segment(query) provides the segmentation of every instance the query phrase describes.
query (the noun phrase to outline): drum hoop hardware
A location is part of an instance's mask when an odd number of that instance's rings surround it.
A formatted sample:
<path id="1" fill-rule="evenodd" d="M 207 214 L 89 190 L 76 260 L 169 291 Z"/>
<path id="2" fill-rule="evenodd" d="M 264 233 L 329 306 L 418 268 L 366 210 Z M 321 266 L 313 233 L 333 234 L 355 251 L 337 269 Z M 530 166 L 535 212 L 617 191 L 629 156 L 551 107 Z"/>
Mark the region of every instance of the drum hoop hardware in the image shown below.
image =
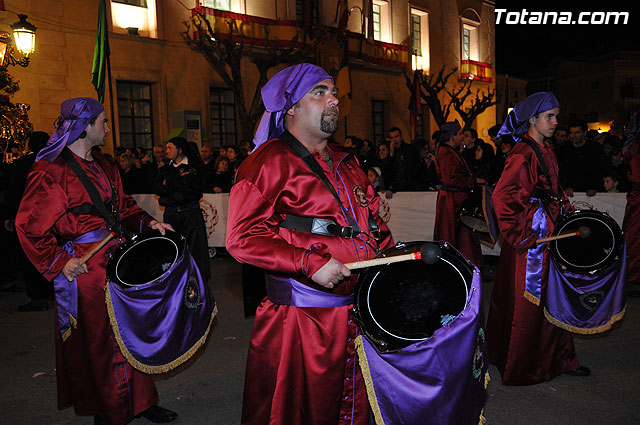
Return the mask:
<path id="1" fill-rule="evenodd" d="M 116 263 L 115 270 L 115 275 L 118 280 L 128 287 L 140 287 L 157 281 L 163 277 L 171 268 L 167 269 L 162 275 L 155 278 L 147 282 L 136 285 L 132 285 L 127 283 L 120 278 L 119 273 L 119 266 L 126 253 L 136 246 L 135 244 L 126 249 L 126 250 L 120 257 Z M 178 258 L 179 248 L 176 243 L 172 240 L 168 238 L 159 236 L 144 239 L 141 243 L 149 241 L 155 239 L 164 239 L 169 241 L 175 246 L 176 252 L 175 256 L 172 262 L 172 266 L 175 265 Z"/>

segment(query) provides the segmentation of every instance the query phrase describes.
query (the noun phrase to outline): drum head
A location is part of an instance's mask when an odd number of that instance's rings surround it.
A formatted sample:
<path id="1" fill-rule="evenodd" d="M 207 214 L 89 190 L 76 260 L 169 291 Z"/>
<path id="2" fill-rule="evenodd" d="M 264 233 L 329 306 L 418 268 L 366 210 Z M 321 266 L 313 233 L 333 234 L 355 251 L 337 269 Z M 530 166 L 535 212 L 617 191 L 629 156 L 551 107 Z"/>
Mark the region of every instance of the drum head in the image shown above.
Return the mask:
<path id="1" fill-rule="evenodd" d="M 184 238 L 174 232 L 167 231 L 163 237 L 158 230 L 151 230 L 141 235 L 135 236 L 117 249 L 107 266 L 107 277 L 110 281 L 126 287 L 144 285 L 156 281 L 181 257 L 184 246 Z"/>
<path id="2" fill-rule="evenodd" d="M 401 348 L 430 337 L 435 331 L 453 319 L 464 309 L 473 275 L 473 267 L 456 251 L 444 242 L 426 242 L 439 245 L 442 251 L 441 259 L 430 265 L 420 260 L 389 264 L 369 269 L 361 279 L 356 294 L 354 309 L 354 316 L 371 341 L 382 351 Z M 397 255 L 419 251 L 425 242 L 406 243 L 385 252 L 387 256 Z"/>
<path id="3" fill-rule="evenodd" d="M 617 223 L 608 215 L 602 212 L 594 210 L 579 210 L 567 216 L 558 224 L 555 234 L 560 234 L 570 232 L 577 232 L 581 226 L 589 227 L 590 231 L 589 237 L 583 238 L 579 236 L 554 241 L 550 243 L 550 252 L 556 264 L 560 265 L 570 271 L 583 274 L 593 274 L 608 267 L 619 259 L 623 248 L 623 235 Z"/>

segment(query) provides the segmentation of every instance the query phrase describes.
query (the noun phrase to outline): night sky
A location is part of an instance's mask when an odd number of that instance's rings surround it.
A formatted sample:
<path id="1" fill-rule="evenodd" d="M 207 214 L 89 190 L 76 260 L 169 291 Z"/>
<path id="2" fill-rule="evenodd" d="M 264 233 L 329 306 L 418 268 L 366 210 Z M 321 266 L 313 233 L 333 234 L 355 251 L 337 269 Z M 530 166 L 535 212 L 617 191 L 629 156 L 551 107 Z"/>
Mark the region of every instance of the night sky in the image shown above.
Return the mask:
<path id="1" fill-rule="evenodd" d="M 506 13 L 503 13 L 501 22 L 496 24 L 496 68 L 498 73 L 506 73 L 513 76 L 526 78 L 532 73 L 553 63 L 558 60 L 566 58 L 588 59 L 593 56 L 615 50 L 640 50 L 640 4 L 634 1 L 607 0 L 596 3 L 592 2 L 564 1 L 527 1 L 496 1 L 496 9 L 505 9 L 509 12 L 520 12 L 525 9 L 529 12 L 543 12 L 547 11 L 572 12 L 572 19 L 577 19 L 580 12 L 629 12 L 628 24 L 591 25 L 559 25 L 505 24 Z"/>

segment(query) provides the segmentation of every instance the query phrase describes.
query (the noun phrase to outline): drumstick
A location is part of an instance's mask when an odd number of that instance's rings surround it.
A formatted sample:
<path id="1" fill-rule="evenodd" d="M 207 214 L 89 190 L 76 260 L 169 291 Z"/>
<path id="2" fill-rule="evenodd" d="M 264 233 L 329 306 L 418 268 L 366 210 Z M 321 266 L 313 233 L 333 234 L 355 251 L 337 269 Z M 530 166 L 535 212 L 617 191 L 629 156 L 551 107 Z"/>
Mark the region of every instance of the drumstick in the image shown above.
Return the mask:
<path id="1" fill-rule="evenodd" d="M 103 247 L 115 236 L 115 233 L 111 232 L 103 239 L 103 240 L 94 245 L 94 247 L 86 254 L 82 257 L 80 261 L 80 265 L 84 264 Z"/>
<path id="2" fill-rule="evenodd" d="M 591 229 L 586 226 L 580 226 L 576 232 L 569 232 L 553 236 L 539 239 L 535 242 L 539 245 L 543 243 L 566 238 L 572 237 L 579 236 L 583 239 L 589 237 L 591 233 Z"/>
<path id="3" fill-rule="evenodd" d="M 387 257 L 378 258 L 349 263 L 344 264 L 346 267 L 351 270 L 399 262 L 421 259 L 428 264 L 432 264 L 441 258 L 442 251 L 439 245 L 430 243 L 428 243 L 423 245 L 422 249 L 417 252 Z"/>

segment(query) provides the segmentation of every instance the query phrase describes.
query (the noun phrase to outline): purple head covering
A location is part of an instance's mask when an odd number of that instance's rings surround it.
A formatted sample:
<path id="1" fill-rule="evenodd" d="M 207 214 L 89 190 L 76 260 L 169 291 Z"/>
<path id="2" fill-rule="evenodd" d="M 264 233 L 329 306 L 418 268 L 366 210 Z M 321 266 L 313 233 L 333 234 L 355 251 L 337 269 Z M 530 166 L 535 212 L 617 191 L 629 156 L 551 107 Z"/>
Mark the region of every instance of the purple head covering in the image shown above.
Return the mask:
<path id="1" fill-rule="evenodd" d="M 533 117 L 541 112 L 560 107 L 559 102 L 553 94 L 549 92 L 539 92 L 531 95 L 518 103 L 508 115 L 506 120 L 497 135 L 499 137 L 506 135 L 511 135 L 517 142 L 521 140 L 523 135 L 529 130 L 529 118 Z"/>
<path id="2" fill-rule="evenodd" d="M 449 122 L 447 122 L 440 127 L 441 134 L 439 140 L 439 145 L 444 143 L 451 139 L 452 136 L 456 134 L 460 131 L 461 127 L 460 123 L 456 120 Z"/>
<path id="3" fill-rule="evenodd" d="M 256 149 L 267 140 L 280 136 L 284 131 L 284 117 L 287 111 L 295 105 L 310 90 L 317 84 L 326 79 L 334 80 L 323 68 L 307 63 L 303 63 L 283 69 L 271 78 L 263 87 L 261 91 L 263 102 L 266 109 L 259 124 L 253 140 Z"/>
<path id="4" fill-rule="evenodd" d="M 93 98 L 79 97 L 65 100 L 61 106 L 61 114 L 55 122 L 55 130 L 53 134 L 49 139 L 46 145 L 37 155 L 36 161 L 43 160 L 52 162 L 57 158 L 64 147 L 69 145 L 76 141 L 88 125 L 91 119 L 96 117 L 104 111 L 103 105 Z"/>
<path id="5" fill-rule="evenodd" d="M 624 154 L 632 146 L 633 142 L 640 139 L 640 113 L 636 112 L 632 116 L 629 122 L 626 124 L 624 132 L 625 139 L 623 147 Z"/>

